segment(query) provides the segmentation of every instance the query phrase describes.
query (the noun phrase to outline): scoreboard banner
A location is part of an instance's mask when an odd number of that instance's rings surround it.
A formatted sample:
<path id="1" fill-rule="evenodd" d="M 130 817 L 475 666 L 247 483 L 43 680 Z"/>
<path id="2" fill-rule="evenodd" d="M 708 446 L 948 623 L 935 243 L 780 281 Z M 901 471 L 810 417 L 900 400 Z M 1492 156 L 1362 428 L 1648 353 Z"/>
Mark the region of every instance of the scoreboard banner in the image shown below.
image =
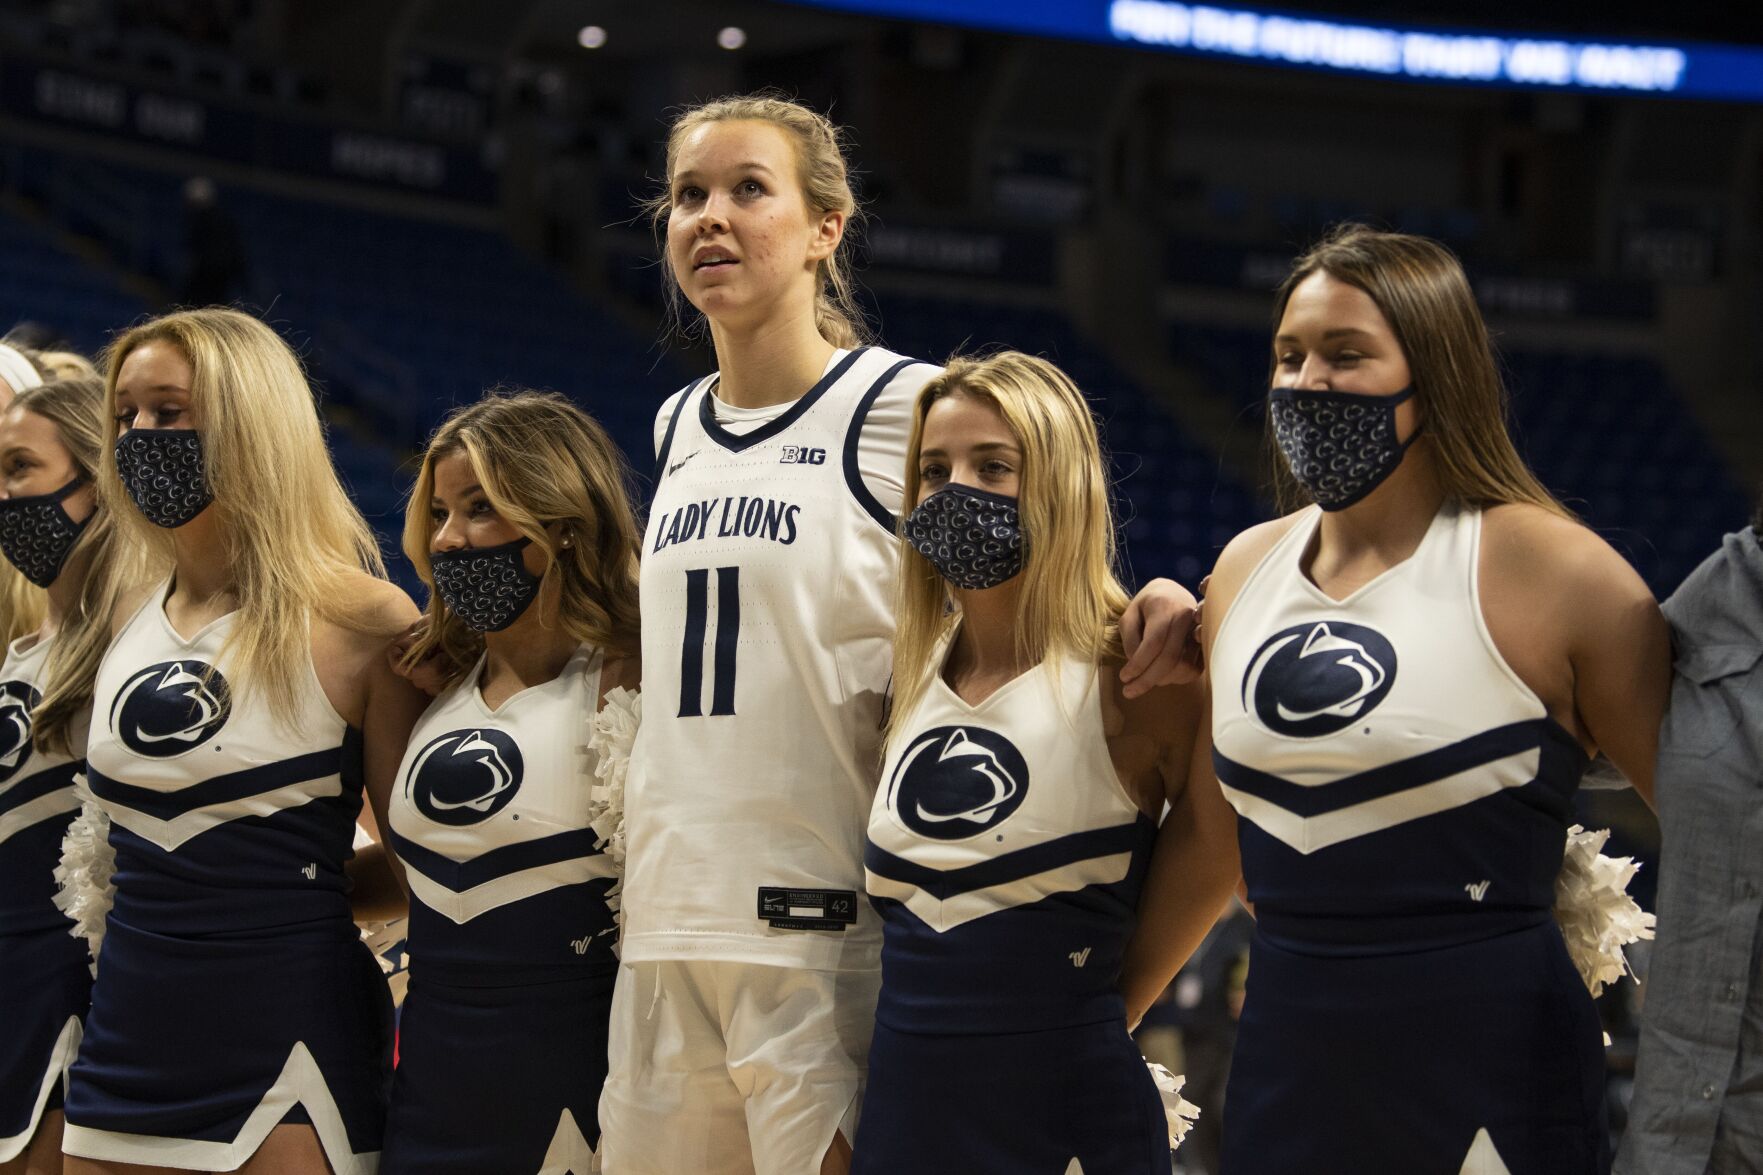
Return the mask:
<path id="1" fill-rule="evenodd" d="M 1630 41 L 1511 34 L 1488 30 L 1452 30 L 1318 17 L 1269 10 L 1149 0 L 939 0 L 793 0 L 808 6 L 1047 37 L 1117 44 L 1210 57 L 1398 80 L 1564 91 L 1645 94 L 1751 102 L 1763 102 L 1763 49 L 1737 45 Z"/>

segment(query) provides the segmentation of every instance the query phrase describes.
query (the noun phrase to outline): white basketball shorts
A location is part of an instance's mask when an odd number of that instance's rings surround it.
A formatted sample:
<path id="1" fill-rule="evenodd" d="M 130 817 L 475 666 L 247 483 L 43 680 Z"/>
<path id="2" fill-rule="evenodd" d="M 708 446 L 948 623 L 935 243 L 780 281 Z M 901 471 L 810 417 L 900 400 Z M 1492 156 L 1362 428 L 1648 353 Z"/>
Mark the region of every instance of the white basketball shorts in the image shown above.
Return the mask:
<path id="1" fill-rule="evenodd" d="M 878 970 L 828 971 L 709 960 L 677 960 L 621 966 L 613 1001 L 609 1041 L 610 1067 L 599 1107 L 602 1171 L 609 1175 L 816 1175 L 836 1130 L 853 1140 L 880 982 Z"/>

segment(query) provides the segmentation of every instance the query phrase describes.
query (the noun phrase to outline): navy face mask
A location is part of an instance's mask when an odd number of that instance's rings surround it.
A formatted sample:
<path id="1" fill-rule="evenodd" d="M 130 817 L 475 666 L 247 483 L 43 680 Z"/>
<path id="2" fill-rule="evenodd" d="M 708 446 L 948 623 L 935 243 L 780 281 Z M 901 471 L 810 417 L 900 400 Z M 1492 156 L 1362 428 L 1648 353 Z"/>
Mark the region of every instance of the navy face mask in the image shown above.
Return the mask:
<path id="1" fill-rule="evenodd" d="M 173 529 L 186 525 L 214 501 L 205 477 L 205 465 L 200 435 L 192 429 L 131 429 L 118 438 L 114 452 L 125 488 L 143 515 L 156 526 Z"/>
<path id="2" fill-rule="evenodd" d="M 520 552 L 531 542 L 523 537 L 512 542 L 492 547 L 463 549 L 431 554 L 431 564 L 436 588 L 447 608 L 470 628 L 480 633 L 500 631 L 510 625 L 529 607 L 539 591 L 540 578 L 527 570 Z"/>
<path id="3" fill-rule="evenodd" d="M 1024 541 L 1017 499 L 953 483 L 924 499 L 905 520 L 903 535 L 949 584 L 971 591 L 997 587 L 1022 571 Z"/>
<path id="4" fill-rule="evenodd" d="M 1420 436 L 1420 428 L 1405 442 L 1396 441 L 1396 407 L 1415 394 L 1411 386 L 1391 396 L 1275 387 L 1269 394 L 1269 410 L 1276 440 L 1295 478 L 1325 512 L 1345 509 L 1366 497 L 1396 469 L 1409 446 Z"/>
<path id="5" fill-rule="evenodd" d="M 84 479 L 77 474 L 69 483 L 52 493 L 0 500 L 0 548 L 8 559 L 26 578 L 39 587 L 48 588 L 58 577 L 67 557 L 91 518 L 75 523 L 61 503 L 80 487 Z"/>

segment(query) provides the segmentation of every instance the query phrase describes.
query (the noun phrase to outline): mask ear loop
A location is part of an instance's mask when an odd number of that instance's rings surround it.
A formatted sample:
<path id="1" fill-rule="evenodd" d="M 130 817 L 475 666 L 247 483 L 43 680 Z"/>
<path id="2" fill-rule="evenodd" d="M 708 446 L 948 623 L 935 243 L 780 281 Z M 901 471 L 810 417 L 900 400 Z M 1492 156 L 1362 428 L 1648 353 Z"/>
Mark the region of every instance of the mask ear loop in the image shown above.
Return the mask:
<path id="1" fill-rule="evenodd" d="M 59 488 L 44 494 L 24 496 L 3 500 L 10 503 L 27 505 L 41 503 L 59 504 L 79 489 L 87 480 L 85 475 L 76 471 L 72 479 Z"/>
<path id="2" fill-rule="evenodd" d="M 1406 389 L 1389 398 L 1391 405 L 1391 423 L 1393 431 L 1395 423 L 1395 410 L 1397 406 L 1413 398 L 1417 391 L 1411 383 Z M 1399 456 L 1404 454 L 1425 431 L 1426 421 L 1418 420 L 1414 431 L 1407 440 L 1398 443 L 1397 451 Z"/>

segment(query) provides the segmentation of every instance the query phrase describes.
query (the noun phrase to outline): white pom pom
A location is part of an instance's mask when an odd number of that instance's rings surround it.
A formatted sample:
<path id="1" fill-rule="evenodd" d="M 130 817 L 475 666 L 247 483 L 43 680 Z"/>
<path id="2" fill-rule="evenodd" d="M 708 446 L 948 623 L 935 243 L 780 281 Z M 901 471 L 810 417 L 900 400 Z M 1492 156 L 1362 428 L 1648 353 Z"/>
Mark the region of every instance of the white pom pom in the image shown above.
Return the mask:
<path id="1" fill-rule="evenodd" d="M 110 822 L 108 815 L 93 798 L 82 775 L 75 778 L 76 794 L 83 800 L 80 812 L 70 823 L 63 839 L 61 859 L 53 874 L 59 888 L 53 902 L 75 923 L 69 934 L 88 939 L 92 959 L 91 968 L 95 976 L 107 916 L 114 898 L 114 851 L 108 841 Z"/>
<path id="2" fill-rule="evenodd" d="M 1653 939 L 1655 916 L 1642 910 L 1626 890 L 1640 866 L 1632 858 L 1604 856 L 1601 851 L 1609 836 L 1608 830 L 1589 832 L 1577 824 L 1568 829 L 1562 868 L 1557 880 L 1554 913 L 1575 966 L 1594 998 L 1606 987 L 1630 972 L 1622 947 L 1640 939 Z"/>
<path id="3" fill-rule="evenodd" d="M 597 844 L 612 862 L 619 879 L 605 896 L 618 922 L 622 926 L 621 894 L 626 852 L 625 790 L 631 754 L 641 717 L 641 694 L 621 686 L 606 693 L 601 709 L 591 718 L 587 747 L 595 756 L 594 769 L 595 781 L 590 784 L 589 826 L 597 836 Z"/>
<path id="4" fill-rule="evenodd" d="M 1200 1108 L 1185 1100 L 1180 1094 L 1185 1082 L 1185 1076 L 1172 1074 L 1164 1065 L 1146 1060 L 1146 1063 L 1163 1103 L 1168 1130 L 1169 1147 L 1172 1151 L 1178 1147 L 1200 1114 Z"/>

